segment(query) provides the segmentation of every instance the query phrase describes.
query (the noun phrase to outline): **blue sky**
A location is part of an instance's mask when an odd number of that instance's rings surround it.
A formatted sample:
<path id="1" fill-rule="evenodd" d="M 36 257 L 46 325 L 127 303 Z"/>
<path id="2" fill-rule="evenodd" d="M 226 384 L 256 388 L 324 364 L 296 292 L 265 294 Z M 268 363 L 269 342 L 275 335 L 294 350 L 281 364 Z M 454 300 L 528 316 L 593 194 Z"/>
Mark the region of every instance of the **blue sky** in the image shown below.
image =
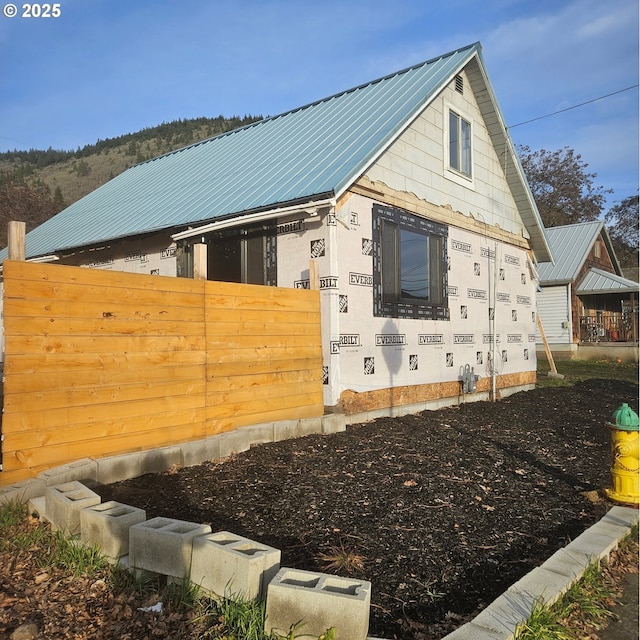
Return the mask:
<path id="1" fill-rule="evenodd" d="M 597 176 L 594 183 L 614 190 L 608 205 L 638 192 L 638 88 L 621 91 L 638 83 L 638 0 L 426 0 L 105 0 L 61 0 L 59 18 L 21 18 L 23 4 L 17 3 L 17 17 L 0 16 L 0 151 L 33 148 L 72 149 L 179 118 L 243 115 L 276 115 L 480 40 L 488 73 L 507 125 L 511 126 L 617 92 L 613 96 L 511 129 L 514 143 L 554 151 L 566 146 L 574 150 Z"/>

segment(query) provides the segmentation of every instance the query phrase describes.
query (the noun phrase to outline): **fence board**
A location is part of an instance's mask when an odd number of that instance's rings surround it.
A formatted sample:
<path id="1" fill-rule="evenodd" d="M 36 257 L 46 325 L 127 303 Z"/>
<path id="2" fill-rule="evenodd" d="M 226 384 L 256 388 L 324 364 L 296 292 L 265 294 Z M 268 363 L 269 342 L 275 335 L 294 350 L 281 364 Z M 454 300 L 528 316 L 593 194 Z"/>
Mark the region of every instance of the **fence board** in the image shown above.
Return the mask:
<path id="1" fill-rule="evenodd" d="M 138 369 L 148 366 L 170 365 L 179 366 L 186 364 L 204 364 L 206 357 L 205 352 L 158 351 L 160 352 L 143 352 L 92 354 L 17 354 L 5 359 L 5 375 L 15 373 L 62 372 L 76 371 L 77 373 L 97 369 L 101 370 Z M 11 347 L 8 353 L 12 353 Z"/>
<path id="2" fill-rule="evenodd" d="M 157 282 L 158 276 L 154 276 L 142 274 L 133 274 L 125 272 L 97 269 L 91 269 L 60 265 L 45 265 L 46 267 L 55 266 L 57 271 L 42 270 L 37 273 L 31 270 L 17 269 L 12 270 L 12 278 L 17 281 L 21 280 L 38 282 L 61 283 L 67 284 L 71 283 L 104 285 L 117 288 L 157 290 L 159 286 Z M 161 289 L 168 292 L 176 291 L 181 292 L 202 292 L 203 282 L 185 279 L 169 278 L 163 282 Z M 92 276 L 86 276 L 87 272 L 92 273 Z"/>
<path id="3" fill-rule="evenodd" d="M 123 449 L 128 452 L 172 445 L 178 440 L 187 441 L 203 437 L 200 428 L 193 424 L 187 424 L 179 428 L 175 428 L 170 431 L 166 430 L 151 429 L 145 433 L 143 442 L 138 433 L 95 439 L 84 439 L 79 441 L 36 448 L 23 449 L 16 453 L 11 451 L 3 456 L 3 468 L 5 457 L 8 472 L 22 470 L 33 467 L 46 468 L 63 464 L 69 461 L 76 460 L 87 456 L 87 451 L 99 450 L 102 456 L 121 454 Z M 5 474 L 4 470 L 2 477 L 4 482 Z"/>
<path id="4" fill-rule="evenodd" d="M 301 406 L 294 408 L 282 408 L 271 411 L 264 411 L 260 414 L 250 414 L 245 416 L 239 415 L 235 415 L 230 418 L 216 417 L 208 422 L 208 431 L 215 434 L 235 429 L 241 426 L 249 426 L 254 424 L 267 423 L 282 420 L 296 419 L 317 417 L 318 413 L 308 406 Z"/>
<path id="5" fill-rule="evenodd" d="M 5 381 L 5 411 L 6 409 L 6 398 L 13 394 L 47 392 L 60 389 L 65 389 L 72 393 L 90 387 L 136 384 L 140 382 L 139 368 L 135 368 L 128 370 L 121 368 L 117 370 L 103 370 L 93 369 L 84 371 L 80 377 L 73 371 L 63 371 L 54 376 L 46 372 L 42 372 L 23 374 L 16 373 L 7 377 Z M 174 381 L 178 383 L 184 380 L 192 381 L 198 379 L 202 368 L 202 364 L 176 366 L 169 362 L 168 366 L 155 366 L 145 371 L 145 383 L 150 384 L 160 384 Z"/>
<path id="6" fill-rule="evenodd" d="M 162 335 L 204 335 L 204 323 L 160 319 L 156 320 L 136 319 L 127 320 L 96 318 L 47 318 L 42 316 L 34 318 L 25 326 L 23 322 L 24 314 L 16 317 L 5 317 L 4 324 L 6 332 L 15 335 L 31 335 L 35 332 L 39 335 L 79 335 L 83 334 L 97 336 L 122 335 L 139 335 L 143 336 Z"/>
<path id="7" fill-rule="evenodd" d="M 50 408 L 46 410 L 24 410 L 18 413 L 6 414 L 9 419 L 14 431 L 37 431 L 43 429 L 54 429 L 66 426 L 76 425 L 79 431 L 104 419 L 105 415 L 105 407 L 108 406 L 109 418 L 123 421 L 134 426 L 136 419 L 140 416 L 162 415 L 169 412 L 184 411 L 205 405 L 204 396 L 191 395 L 160 397 L 148 399 L 136 399 L 125 402 L 95 402 L 91 404 L 80 406 L 71 406 L 59 408 Z M 5 444 L 8 437 L 5 432 Z"/>
<path id="8" fill-rule="evenodd" d="M 145 444 L 153 438 L 160 420 L 164 426 L 163 431 L 170 430 L 170 434 L 162 434 L 170 440 L 178 433 L 187 429 L 196 433 L 197 437 L 204 438 L 206 434 L 204 428 L 205 413 L 203 408 L 199 410 L 164 412 L 160 414 L 139 415 L 137 419 L 131 418 L 126 424 L 121 420 L 109 420 L 87 423 L 85 432 L 79 430 L 75 425 L 45 429 L 17 432 L 12 435 L 12 443 L 14 451 L 26 451 L 32 449 L 34 443 L 38 443 L 37 447 L 57 446 L 81 444 L 90 441 L 111 440 L 110 444 L 104 443 L 105 447 L 114 446 L 118 448 L 118 441 L 122 442 L 128 438 L 133 438 L 137 441 L 136 449 L 147 448 Z M 195 420 L 186 422 L 189 416 Z M 144 442 L 145 446 L 140 446 Z"/>
<path id="9" fill-rule="evenodd" d="M 45 300 L 56 299 L 60 301 L 102 303 L 106 314 L 112 308 L 121 305 L 159 306 L 163 312 L 171 307 L 191 307 L 202 303 L 202 292 L 180 292 L 172 291 L 170 298 L 165 292 L 147 289 L 140 289 L 125 287 L 115 287 L 56 282 L 37 282 L 22 280 L 21 285 L 20 297 Z"/>
<path id="10" fill-rule="evenodd" d="M 204 351 L 204 336 L 167 335 L 163 336 L 96 336 L 82 335 L 70 337 L 60 336 L 45 336 L 23 335 L 15 337 L 7 347 L 12 351 L 4 350 L 8 353 L 21 354 L 40 352 L 49 355 L 93 354 L 138 352 L 191 351 Z"/>
<path id="11" fill-rule="evenodd" d="M 120 384 L 112 385 L 99 385 L 92 387 L 86 387 L 63 388 L 60 384 L 48 389 L 41 389 L 25 393 L 9 393 L 4 400 L 4 408 L 6 413 L 24 413 L 30 411 L 36 402 L 42 412 L 54 409 L 83 406 L 90 404 L 105 404 L 113 402 L 129 402 L 138 399 L 145 399 L 188 396 L 198 394 L 204 396 L 206 385 L 204 380 L 174 380 L 159 382 L 137 382 L 127 385 Z"/>
<path id="12" fill-rule="evenodd" d="M 262 310 L 256 309 L 229 309 L 224 315 L 220 309 L 207 308 L 205 312 L 205 322 L 212 323 L 224 321 L 236 323 L 247 322 L 264 322 L 265 316 Z M 283 311 L 282 321 L 301 325 L 308 324 L 319 325 L 319 317 L 312 311 L 305 311 L 301 309 Z"/>
<path id="13" fill-rule="evenodd" d="M 231 376 L 227 376 L 215 375 L 209 379 L 207 387 L 209 392 L 237 390 L 259 387 L 270 384 L 287 384 L 294 383 L 298 384 L 316 381 L 322 372 L 311 371 L 307 368 L 303 368 L 298 371 L 289 370 L 280 372 L 272 372 Z"/>
<path id="14" fill-rule="evenodd" d="M 101 457 L 201 438 L 249 424 L 322 415 L 322 366 L 318 292 L 140 275 L 73 267 L 8 261 L 4 263 L 4 290 L 5 370 L 1 486 L 34 475 L 43 470 L 82 457 Z"/>
<path id="15" fill-rule="evenodd" d="M 142 301 L 131 303 L 98 302 L 93 299 L 81 300 L 45 299 L 40 300 L 34 299 L 15 299 L 8 312 L 8 316 L 24 317 L 25 313 L 32 315 L 36 310 L 42 318 L 46 318 L 51 321 L 57 319 L 83 319 L 106 320 L 107 324 L 119 321 L 132 320 L 138 322 L 142 320 L 193 322 L 203 320 L 202 308 L 198 305 L 192 305 L 184 307 L 148 304 Z"/>
<path id="16" fill-rule="evenodd" d="M 313 370 L 314 364 L 319 360 L 315 353 L 313 357 L 305 358 L 299 358 L 283 359 L 279 361 L 266 359 L 260 361 L 256 360 L 251 360 L 223 362 L 210 362 L 207 368 L 207 380 L 210 381 L 217 378 L 226 377 L 230 377 L 234 378 L 248 375 L 252 375 L 266 373 L 277 373 L 285 371 L 292 371 Z"/>

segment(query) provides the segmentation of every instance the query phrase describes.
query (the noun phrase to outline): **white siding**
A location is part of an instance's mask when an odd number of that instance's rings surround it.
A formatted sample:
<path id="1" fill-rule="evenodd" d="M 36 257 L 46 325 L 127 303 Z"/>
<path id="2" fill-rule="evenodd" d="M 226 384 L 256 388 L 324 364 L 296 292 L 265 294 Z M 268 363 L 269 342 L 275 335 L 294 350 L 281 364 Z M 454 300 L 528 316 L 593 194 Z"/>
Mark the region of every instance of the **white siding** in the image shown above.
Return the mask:
<path id="1" fill-rule="evenodd" d="M 374 182 L 378 181 L 397 191 L 411 193 L 432 204 L 449 207 L 456 211 L 492 226 L 497 225 L 502 229 L 517 235 L 528 236 L 504 173 L 499 155 L 493 145 L 467 77 L 463 71 L 465 87 L 464 95 L 459 94 L 452 86 L 446 88 L 427 108 L 408 129 L 366 173 L 367 177 Z M 473 176 L 468 180 L 448 169 L 448 116 L 450 108 L 472 123 L 472 148 Z"/>
<path id="2" fill-rule="evenodd" d="M 551 344 L 568 344 L 572 343 L 571 334 L 571 321 L 569 285 L 551 287 L 544 287 L 537 297 L 537 309 L 547 341 Z M 541 335 L 536 331 L 536 340 L 538 344 L 542 343 Z"/>

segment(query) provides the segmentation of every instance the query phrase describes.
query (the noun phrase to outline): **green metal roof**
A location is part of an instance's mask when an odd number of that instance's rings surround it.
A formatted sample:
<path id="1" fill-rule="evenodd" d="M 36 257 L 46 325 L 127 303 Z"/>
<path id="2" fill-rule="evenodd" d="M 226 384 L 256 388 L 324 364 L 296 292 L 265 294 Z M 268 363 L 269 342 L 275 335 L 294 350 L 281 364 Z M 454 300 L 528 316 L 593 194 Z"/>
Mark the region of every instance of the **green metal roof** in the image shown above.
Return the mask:
<path id="1" fill-rule="evenodd" d="M 638 293 L 639 289 L 638 283 L 627 279 L 621 276 L 593 267 L 588 270 L 580 283 L 576 288 L 576 294 L 581 295 L 614 293 L 612 294 Z"/>
<path id="2" fill-rule="evenodd" d="M 603 222 L 598 220 L 555 227 L 545 229 L 547 240 L 556 263 L 544 262 L 537 265 L 538 277 L 542 285 L 565 284 L 575 281 L 597 238 L 602 235 L 617 273 L 621 276 L 621 271 L 609 236 Z"/>
<path id="3" fill-rule="evenodd" d="M 189 226 L 329 197 L 339 197 L 384 151 L 457 73 L 474 57 L 480 58 L 481 45 L 475 43 L 442 56 L 280 115 L 275 116 L 136 165 L 86 196 L 26 235 L 27 258 L 45 256 L 57 252 L 165 229 L 180 230 Z M 547 248 L 534 204 L 534 215 L 525 221 L 535 243 Z M 0 259 L 6 258 L 6 250 L 0 253 Z"/>

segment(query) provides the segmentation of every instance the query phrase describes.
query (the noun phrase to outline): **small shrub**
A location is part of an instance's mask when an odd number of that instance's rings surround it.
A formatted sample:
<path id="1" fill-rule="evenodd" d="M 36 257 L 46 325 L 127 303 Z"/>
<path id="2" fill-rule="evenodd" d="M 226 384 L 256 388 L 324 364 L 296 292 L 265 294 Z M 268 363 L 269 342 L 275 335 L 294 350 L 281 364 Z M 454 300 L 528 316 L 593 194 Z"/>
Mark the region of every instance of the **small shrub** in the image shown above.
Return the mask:
<path id="1" fill-rule="evenodd" d="M 319 561 L 324 564 L 324 570 L 329 571 L 333 570 L 350 574 L 360 571 L 364 568 L 364 556 L 356 553 L 355 551 L 347 550 L 342 542 L 338 545 L 330 548 L 327 553 L 323 553 L 318 556 Z"/>

